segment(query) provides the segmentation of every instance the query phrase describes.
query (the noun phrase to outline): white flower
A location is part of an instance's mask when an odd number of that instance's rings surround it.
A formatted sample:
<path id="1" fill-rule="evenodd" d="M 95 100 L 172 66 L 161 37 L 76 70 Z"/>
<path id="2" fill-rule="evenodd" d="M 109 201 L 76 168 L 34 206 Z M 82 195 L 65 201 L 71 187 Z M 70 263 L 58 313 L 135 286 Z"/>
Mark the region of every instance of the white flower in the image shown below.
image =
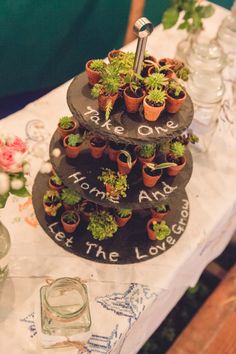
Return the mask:
<path id="1" fill-rule="evenodd" d="M 13 179 L 11 182 L 11 188 L 14 190 L 19 190 L 24 187 L 24 182 L 22 180 L 18 179 Z"/>
<path id="2" fill-rule="evenodd" d="M 2 195 L 8 192 L 10 188 L 10 180 L 8 174 L 4 173 L 5 172 L 0 172 L 0 195 Z"/>
<path id="3" fill-rule="evenodd" d="M 40 172 L 44 174 L 48 174 L 51 173 L 52 169 L 52 164 L 49 162 L 45 162 L 41 165 Z"/>
<path id="4" fill-rule="evenodd" d="M 52 155 L 57 158 L 61 155 L 61 152 L 59 148 L 55 148 L 54 150 L 53 148 Z"/>

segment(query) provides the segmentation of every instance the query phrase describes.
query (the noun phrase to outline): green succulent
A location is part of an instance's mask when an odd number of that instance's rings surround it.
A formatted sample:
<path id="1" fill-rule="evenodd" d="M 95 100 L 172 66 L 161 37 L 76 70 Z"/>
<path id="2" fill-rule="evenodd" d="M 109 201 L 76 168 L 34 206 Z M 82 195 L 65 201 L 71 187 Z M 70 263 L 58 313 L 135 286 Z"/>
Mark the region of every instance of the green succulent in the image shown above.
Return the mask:
<path id="1" fill-rule="evenodd" d="M 144 144 L 146 145 L 142 145 L 139 151 L 139 154 L 141 158 L 148 158 L 152 157 L 155 153 L 156 149 L 156 145 L 154 144 Z"/>
<path id="2" fill-rule="evenodd" d="M 184 90 L 182 86 L 176 81 L 172 80 L 172 82 L 171 80 L 168 86 L 168 90 L 172 91 L 175 97 L 179 97 L 180 93 L 183 92 L 184 92 Z"/>
<path id="3" fill-rule="evenodd" d="M 75 212 L 71 211 L 69 211 L 69 210 L 65 212 L 62 217 L 64 222 L 68 224 L 76 224 L 78 220 L 78 216 Z"/>
<path id="4" fill-rule="evenodd" d="M 130 216 L 132 213 L 132 209 L 126 208 L 121 208 L 117 211 L 117 215 L 121 217 L 121 218 L 125 218 Z"/>
<path id="5" fill-rule="evenodd" d="M 89 65 L 90 69 L 91 69 L 98 72 L 102 72 L 102 71 L 104 68 L 105 64 L 103 60 L 101 59 L 94 59 L 96 60 L 92 60 L 91 64 Z"/>
<path id="6" fill-rule="evenodd" d="M 156 211 L 161 213 L 162 212 L 163 213 L 167 211 L 167 206 L 163 204 L 156 206 L 155 209 Z"/>
<path id="7" fill-rule="evenodd" d="M 123 175 L 110 169 L 106 168 L 102 170 L 102 175 L 100 176 L 98 176 L 98 180 L 102 181 L 104 184 L 105 185 L 109 184 L 112 188 L 112 192 L 111 192 L 114 197 L 114 195 L 119 196 L 126 197 L 126 192 L 129 186 L 128 187 L 127 179 L 127 175 Z M 110 194 L 107 195 L 110 196 Z"/>
<path id="8" fill-rule="evenodd" d="M 61 186 L 63 183 L 61 179 L 58 175 L 54 174 L 55 175 L 51 176 L 51 179 L 54 183 L 55 184 L 58 186 Z"/>
<path id="9" fill-rule="evenodd" d="M 62 117 L 61 117 L 59 121 L 59 124 L 60 128 L 68 130 L 66 129 L 70 129 L 73 128 L 74 124 L 72 117 L 66 116 Z"/>
<path id="10" fill-rule="evenodd" d="M 147 100 L 154 103 L 155 104 L 159 104 L 163 105 L 165 101 L 166 97 L 167 96 L 165 91 L 163 91 L 160 89 L 155 89 L 150 91 L 146 97 Z"/>
<path id="11" fill-rule="evenodd" d="M 176 141 L 178 142 L 171 143 L 170 146 L 170 151 L 171 153 L 176 159 L 181 157 L 184 156 L 185 150 L 185 145 L 184 145 L 180 142 Z"/>
<path id="12" fill-rule="evenodd" d="M 126 52 L 124 53 L 119 53 L 119 55 L 113 58 L 112 58 L 111 62 L 113 66 L 117 67 L 119 70 L 119 74 L 124 75 L 122 74 L 126 74 L 130 69 L 133 69 L 135 54 L 134 52 Z"/>
<path id="13" fill-rule="evenodd" d="M 68 188 L 66 188 L 62 190 L 61 199 L 67 204 L 72 206 L 73 205 L 78 204 L 81 200 L 82 198 L 80 194 L 79 193 Z"/>
<path id="14" fill-rule="evenodd" d="M 118 226 L 113 216 L 109 213 L 105 211 L 104 211 L 94 213 L 90 216 L 90 220 L 88 225 L 87 230 L 90 231 L 94 239 L 100 240 L 100 241 L 105 239 L 108 238 L 113 237 L 114 233 L 118 231 Z"/>
<path id="15" fill-rule="evenodd" d="M 60 202 L 60 195 L 58 191 L 54 190 L 49 190 L 44 194 L 43 199 L 43 201 L 46 202 L 56 203 Z"/>
<path id="16" fill-rule="evenodd" d="M 74 147 L 75 147 L 80 144 L 84 141 L 85 137 L 83 134 L 83 136 L 79 134 L 70 134 L 69 136 L 68 134 L 68 138 L 67 142 L 69 146 Z"/>
<path id="17" fill-rule="evenodd" d="M 144 79 L 144 82 L 148 90 L 163 89 L 163 87 L 167 85 L 168 84 L 168 80 L 165 76 L 164 74 L 160 73 L 153 73 L 153 74 L 149 76 Z"/>
<path id="18" fill-rule="evenodd" d="M 168 225 L 167 225 L 165 221 L 160 221 L 162 222 L 153 222 L 153 230 L 155 234 L 157 240 L 163 240 L 168 236 L 170 235 L 171 231 L 171 230 Z"/>

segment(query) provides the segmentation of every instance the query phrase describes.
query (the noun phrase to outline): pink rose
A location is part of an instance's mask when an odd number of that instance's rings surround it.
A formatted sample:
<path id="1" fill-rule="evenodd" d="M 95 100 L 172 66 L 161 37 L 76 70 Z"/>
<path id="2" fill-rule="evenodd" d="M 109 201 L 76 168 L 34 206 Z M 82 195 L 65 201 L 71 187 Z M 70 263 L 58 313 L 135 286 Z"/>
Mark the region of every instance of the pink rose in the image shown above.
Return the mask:
<path id="1" fill-rule="evenodd" d="M 15 136 L 13 141 L 7 141 L 7 146 L 11 147 L 12 148 L 16 151 L 24 153 L 27 149 L 27 145 L 23 142 L 21 138 L 17 137 L 16 138 Z"/>
<path id="2" fill-rule="evenodd" d="M 16 153 L 18 153 L 14 148 L 6 146 L 2 146 L 4 147 L 0 147 L 0 170 L 13 173 L 21 172 L 23 168 L 22 163 L 17 162 L 15 161 L 15 157 Z"/>

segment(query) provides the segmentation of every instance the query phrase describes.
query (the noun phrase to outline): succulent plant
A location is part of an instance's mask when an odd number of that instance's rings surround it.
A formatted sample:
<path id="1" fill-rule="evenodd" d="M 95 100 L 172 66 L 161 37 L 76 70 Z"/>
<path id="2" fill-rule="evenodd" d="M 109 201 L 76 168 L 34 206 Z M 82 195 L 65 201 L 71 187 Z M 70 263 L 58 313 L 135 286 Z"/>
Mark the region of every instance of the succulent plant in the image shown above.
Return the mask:
<path id="1" fill-rule="evenodd" d="M 120 197 L 118 196 L 126 197 L 126 192 L 128 188 L 127 177 L 127 175 L 123 175 L 110 169 L 107 168 L 102 170 L 102 175 L 98 176 L 98 180 L 102 181 L 105 185 L 109 185 L 112 187 L 112 191 L 110 193 L 106 193 L 110 196 L 115 196 Z"/>
<path id="2" fill-rule="evenodd" d="M 117 215 L 122 218 L 126 218 L 130 216 L 132 213 L 132 209 L 126 208 L 119 208 L 121 209 L 117 210 Z"/>
<path id="3" fill-rule="evenodd" d="M 69 205 L 74 205 L 78 204 L 81 200 L 82 198 L 80 194 L 79 193 L 68 188 L 64 188 L 62 191 L 61 197 L 62 201 Z"/>
<path id="4" fill-rule="evenodd" d="M 171 231 L 171 230 L 168 225 L 167 225 L 165 221 L 160 221 L 162 222 L 153 222 L 153 230 L 155 234 L 157 240 L 163 240 L 168 236 L 170 235 Z"/>
<path id="5" fill-rule="evenodd" d="M 61 117 L 59 121 L 59 124 L 60 128 L 68 130 L 66 129 L 70 129 L 73 128 L 74 124 L 72 117 L 66 116 L 62 117 Z"/>
<path id="6" fill-rule="evenodd" d="M 164 74 L 160 73 L 153 73 L 153 74 L 149 76 L 144 79 L 144 82 L 146 86 L 149 90 L 161 89 L 168 84 L 168 80 L 165 76 Z"/>
<path id="7" fill-rule="evenodd" d="M 89 65 L 90 69 L 91 69 L 98 72 L 102 72 L 102 71 L 104 68 L 105 64 L 103 60 L 101 59 L 94 59 L 96 60 L 92 60 L 91 64 Z"/>
<path id="8" fill-rule="evenodd" d="M 155 90 L 150 90 L 146 98 L 149 102 L 153 102 L 154 104 L 158 104 L 163 105 L 165 101 L 166 97 L 166 92 L 162 90 L 158 89 L 153 89 Z"/>
<path id="9" fill-rule="evenodd" d="M 90 217 L 89 226 L 88 224 L 87 230 L 91 232 L 94 239 L 103 240 L 107 238 L 113 237 L 114 233 L 118 230 L 118 226 L 113 216 L 109 213 L 105 211 L 100 211 L 102 212 L 97 212 L 92 214 Z"/>
<path id="10" fill-rule="evenodd" d="M 178 142 L 171 143 L 170 146 L 170 152 L 173 156 L 175 159 L 176 157 L 176 159 L 181 157 L 184 156 L 185 150 L 185 145 L 184 145 L 180 142 L 176 141 Z"/>
<path id="11" fill-rule="evenodd" d="M 156 149 L 156 145 L 154 144 L 146 144 L 141 146 L 139 152 L 139 156 L 142 158 L 148 158 L 152 157 L 155 153 Z"/>

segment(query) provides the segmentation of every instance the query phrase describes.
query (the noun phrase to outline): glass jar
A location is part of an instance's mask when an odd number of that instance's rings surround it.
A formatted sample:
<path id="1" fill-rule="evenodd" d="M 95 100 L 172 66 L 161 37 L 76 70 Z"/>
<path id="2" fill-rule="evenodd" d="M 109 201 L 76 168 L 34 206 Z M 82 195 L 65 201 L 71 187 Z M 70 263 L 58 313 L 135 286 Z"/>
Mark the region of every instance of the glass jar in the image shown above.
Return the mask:
<path id="1" fill-rule="evenodd" d="M 41 303 L 41 318 L 42 332 L 49 335 L 70 336 L 81 332 L 85 332 L 89 330 L 91 325 L 91 321 L 89 307 L 87 292 L 87 287 L 83 284 L 82 284 L 78 278 L 70 278 L 66 277 L 57 279 L 50 284 L 45 286 L 40 289 Z"/>
<path id="2" fill-rule="evenodd" d="M 11 243 L 10 238 L 9 232 L 8 232 L 7 228 L 3 225 L 1 221 L 0 222 L 0 285 L 3 284 L 3 283 L 7 276 L 8 272 L 8 268 L 6 256 L 8 255 Z"/>

